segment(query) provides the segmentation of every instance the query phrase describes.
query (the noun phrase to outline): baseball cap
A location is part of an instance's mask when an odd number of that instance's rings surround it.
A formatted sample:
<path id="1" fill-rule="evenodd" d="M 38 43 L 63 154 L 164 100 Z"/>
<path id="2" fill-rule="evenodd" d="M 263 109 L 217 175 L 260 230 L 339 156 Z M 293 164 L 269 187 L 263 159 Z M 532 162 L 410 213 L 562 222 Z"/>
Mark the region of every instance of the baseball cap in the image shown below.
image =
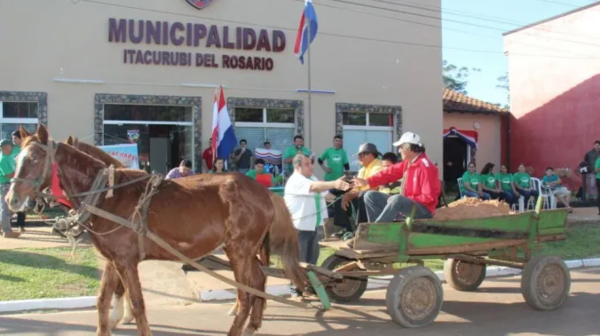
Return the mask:
<path id="1" fill-rule="evenodd" d="M 400 138 L 399 140 L 393 143 L 393 146 L 398 147 L 404 144 L 412 144 L 422 146 L 420 136 L 414 133 L 410 132 L 405 132 Z"/>
<path id="2" fill-rule="evenodd" d="M 378 151 L 376 146 L 374 144 L 370 143 L 363 143 L 365 144 L 361 144 L 359 148 L 357 153 L 352 156 L 358 156 L 359 154 L 366 153 L 370 153 L 377 157 L 377 156 L 381 155 Z"/>
<path id="3" fill-rule="evenodd" d="M 0 147 L 5 147 L 3 146 L 9 145 L 14 146 L 12 142 L 12 141 L 6 139 L 2 139 L 4 140 L 0 141 Z"/>

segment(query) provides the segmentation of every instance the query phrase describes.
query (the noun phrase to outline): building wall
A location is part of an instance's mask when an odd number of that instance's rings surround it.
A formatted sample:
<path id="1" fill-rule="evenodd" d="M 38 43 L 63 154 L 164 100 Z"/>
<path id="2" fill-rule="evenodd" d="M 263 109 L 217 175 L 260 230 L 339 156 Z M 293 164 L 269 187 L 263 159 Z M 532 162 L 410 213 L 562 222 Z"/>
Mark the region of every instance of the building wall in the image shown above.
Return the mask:
<path id="1" fill-rule="evenodd" d="M 502 162 L 500 161 L 501 157 L 501 127 L 500 116 L 496 115 L 485 115 L 450 113 L 444 113 L 444 129 L 448 129 L 454 126 L 457 130 L 478 131 L 478 149 L 476 155 L 476 162 L 480 170 L 487 162 L 491 162 L 495 164 L 497 170 Z M 474 128 L 475 121 L 479 123 L 480 127 L 478 130 Z"/>
<path id="2" fill-rule="evenodd" d="M 333 94 L 313 93 L 310 121 L 307 94 L 295 91 L 307 88 L 307 63 L 303 67 L 292 53 L 297 25 L 303 6 L 302 2 L 274 0 L 218 0 L 203 10 L 196 10 L 184 0 L 146 0 L 110 1 L 113 5 L 67 0 L 37 0 L 33 1 L 1 1 L 0 44 L 4 46 L 0 61 L 4 65 L 0 83 L 0 91 L 47 92 L 48 122 L 52 137 L 61 140 L 72 134 L 91 142 L 94 137 L 94 105 L 96 94 L 136 96 L 151 102 L 152 96 L 201 97 L 201 121 L 197 122 L 204 149 L 211 133 L 214 87 L 183 87 L 180 83 L 223 84 L 227 96 L 238 99 L 251 98 L 303 101 L 305 139 L 312 135 L 311 149 L 319 153 L 329 146 L 336 129 L 336 103 L 393 106 L 401 106 L 400 129 L 420 133 L 427 145 L 433 160 L 441 161 L 442 104 L 441 49 L 372 41 L 376 39 L 441 46 L 441 30 L 375 16 L 322 6 L 320 1 L 315 2 L 319 23 L 319 34 L 311 49 L 312 90 L 330 90 Z M 250 27 L 256 30 L 266 29 L 270 37 L 273 30 L 280 29 L 285 33 L 286 45 L 282 52 L 274 52 L 200 47 L 109 42 L 109 18 L 194 23 L 217 26 L 222 34 L 222 26 L 229 26 L 232 35 L 237 27 Z M 273 71 L 261 71 L 183 66 L 124 64 L 124 49 L 156 50 L 214 54 L 218 64 L 223 54 L 273 58 Z M 57 82 L 61 79 L 99 80 L 101 84 Z M 440 7 L 441 0 L 425 0 L 423 5 Z M 326 34 L 364 37 L 363 41 Z M 336 3 L 336 7 L 358 8 Z"/>
<path id="3" fill-rule="evenodd" d="M 600 7 L 591 8 L 504 36 L 504 44 L 509 56 L 509 70 L 511 109 L 514 118 L 511 122 L 511 163 L 514 167 L 522 162 L 533 167 L 536 175 L 540 176 L 548 165 L 557 168 L 576 168 L 586 152 L 591 149 L 594 141 L 599 139 L 600 119 L 597 114 L 600 104 L 600 60 L 597 56 L 600 52 L 600 32 L 596 29 L 600 16 Z"/>

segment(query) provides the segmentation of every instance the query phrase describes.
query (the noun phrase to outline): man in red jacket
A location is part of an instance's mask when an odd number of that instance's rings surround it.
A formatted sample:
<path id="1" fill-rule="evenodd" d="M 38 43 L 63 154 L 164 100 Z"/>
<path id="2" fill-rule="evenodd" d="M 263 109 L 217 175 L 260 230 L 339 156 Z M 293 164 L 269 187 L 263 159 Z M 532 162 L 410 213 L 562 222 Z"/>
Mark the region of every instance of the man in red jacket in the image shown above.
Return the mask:
<path id="1" fill-rule="evenodd" d="M 417 207 L 413 218 L 430 218 L 434 215 L 441 189 L 439 173 L 435 164 L 426 156 L 424 147 L 418 135 L 408 131 L 402 135 L 399 141 L 392 144 L 399 148 L 403 161 L 366 179 L 354 179 L 354 186 L 368 185 L 373 188 L 397 181 L 402 178 L 402 192 L 398 195 L 390 195 L 372 190 L 363 195 L 368 219 L 372 223 L 394 221 L 400 213 L 406 216 L 410 216 L 413 205 Z"/>

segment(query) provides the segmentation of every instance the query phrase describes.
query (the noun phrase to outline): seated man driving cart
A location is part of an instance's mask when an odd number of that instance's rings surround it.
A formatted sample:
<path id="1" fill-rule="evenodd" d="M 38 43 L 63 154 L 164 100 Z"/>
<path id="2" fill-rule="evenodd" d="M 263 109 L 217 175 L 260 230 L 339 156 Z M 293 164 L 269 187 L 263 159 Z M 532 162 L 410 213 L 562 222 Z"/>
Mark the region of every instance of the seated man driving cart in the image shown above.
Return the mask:
<path id="1" fill-rule="evenodd" d="M 420 136 L 411 132 L 406 132 L 393 145 L 399 148 L 403 161 L 392 166 L 366 179 L 356 178 L 353 182 L 355 187 L 368 185 L 374 188 L 403 179 L 403 192 L 397 195 L 391 195 L 372 190 L 367 192 L 364 197 L 365 205 L 368 219 L 370 223 L 392 222 L 400 215 L 409 216 L 414 205 L 416 210 L 412 218 L 433 218 L 441 190 L 441 186 L 438 169 L 434 163 L 426 156 L 424 147 L 420 140 Z"/>

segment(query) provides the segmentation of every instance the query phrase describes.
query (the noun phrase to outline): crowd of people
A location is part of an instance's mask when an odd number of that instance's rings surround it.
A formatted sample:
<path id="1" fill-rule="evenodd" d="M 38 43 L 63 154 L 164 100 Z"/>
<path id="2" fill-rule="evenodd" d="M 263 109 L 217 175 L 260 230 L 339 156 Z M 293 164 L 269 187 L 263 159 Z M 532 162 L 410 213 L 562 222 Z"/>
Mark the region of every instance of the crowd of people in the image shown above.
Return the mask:
<path id="1" fill-rule="evenodd" d="M 526 204 L 532 197 L 535 202 L 540 195 L 538 190 L 534 185 L 531 177 L 526 171 L 524 164 L 519 164 L 517 173 L 511 174 L 506 165 L 500 165 L 500 172 L 495 172 L 493 163 L 487 163 L 479 173 L 477 173 L 475 163 L 471 162 L 468 166 L 468 170 L 463 175 L 459 182 L 460 192 L 461 196 L 473 197 L 488 200 L 492 199 L 506 201 L 510 206 L 515 205 L 519 202 L 519 198 L 523 197 Z M 541 188 L 554 196 L 568 208 L 570 208 L 571 196 L 571 192 L 563 185 L 561 180 L 552 167 L 548 167 L 544 175 L 541 179 Z M 568 210 L 572 213 L 572 208 Z"/>

